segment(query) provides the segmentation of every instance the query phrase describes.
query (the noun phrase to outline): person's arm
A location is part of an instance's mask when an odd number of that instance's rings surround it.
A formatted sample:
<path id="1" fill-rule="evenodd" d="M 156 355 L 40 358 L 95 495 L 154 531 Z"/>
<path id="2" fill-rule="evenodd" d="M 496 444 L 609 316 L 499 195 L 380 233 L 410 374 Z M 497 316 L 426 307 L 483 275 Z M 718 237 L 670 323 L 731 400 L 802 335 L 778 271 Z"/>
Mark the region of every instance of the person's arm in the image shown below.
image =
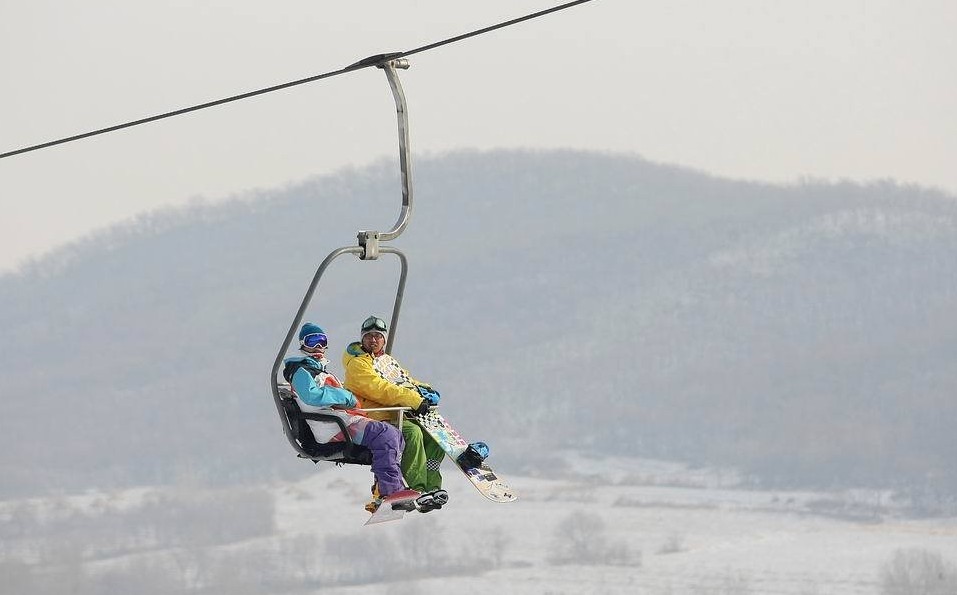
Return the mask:
<path id="1" fill-rule="evenodd" d="M 306 404 L 318 407 L 343 407 L 348 408 L 355 407 L 357 402 L 353 394 L 344 389 L 329 385 L 318 386 L 310 372 L 300 367 L 295 373 L 291 382 L 297 396 Z"/>
<path id="2" fill-rule="evenodd" d="M 423 399 L 415 390 L 396 385 L 382 378 L 373 368 L 368 361 L 360 358 L 354 358 L 346 364 L 347 369 L 346 374 L 348 387 L 357 393 L 368 397 L 385 406 L 396 406 L 416 408 L 421 404 Z"/>
<path id="3" fill-rule="evenodd" d="M 403 371 L 405 375 L 414 386 L 417 387 L 417 391 L 421 397 L 428 401 L 432 405 L 438 405 L 440 398 L 440 393 L 435 389 L 429 383 L 421 381 L 412 377 L 407 370 L 403 368 Z"/>

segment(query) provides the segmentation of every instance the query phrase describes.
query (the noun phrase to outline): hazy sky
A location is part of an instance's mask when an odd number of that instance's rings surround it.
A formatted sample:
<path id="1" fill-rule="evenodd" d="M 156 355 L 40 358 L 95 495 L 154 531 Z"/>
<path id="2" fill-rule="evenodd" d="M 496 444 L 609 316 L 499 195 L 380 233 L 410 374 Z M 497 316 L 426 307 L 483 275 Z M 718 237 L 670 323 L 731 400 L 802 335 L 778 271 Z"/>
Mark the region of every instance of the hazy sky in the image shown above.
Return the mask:
<path id="1" fill-rule="evenodd" d="M 824 0 L 784 1 L 596 0 L 558 13 L 412 57 L 412 69 L 400 73 L 409 104 L 414 156 L 423 156 L 454 148 L 565 147 L 626 152 L 736 178 L 791 182 L 802 177 L 865 180 L 888 178 L 942 188 L 957 195 L 957 3 L 952 0 Z M 405 50 L 558 4 L 556 0 L 364 2 L 215 0 L 88 0 L 84 2 L 0 0 L 0 152 L 334 70 L 376 53 Z M 24 259 L 134 214 L 200 197 L 216 200 L 254 188 L 267 188 L 396 155 L 395 107 L 383 73 L 366 70 L 74 143 L 0 160 L 0 272 L 10 271 Z"/>

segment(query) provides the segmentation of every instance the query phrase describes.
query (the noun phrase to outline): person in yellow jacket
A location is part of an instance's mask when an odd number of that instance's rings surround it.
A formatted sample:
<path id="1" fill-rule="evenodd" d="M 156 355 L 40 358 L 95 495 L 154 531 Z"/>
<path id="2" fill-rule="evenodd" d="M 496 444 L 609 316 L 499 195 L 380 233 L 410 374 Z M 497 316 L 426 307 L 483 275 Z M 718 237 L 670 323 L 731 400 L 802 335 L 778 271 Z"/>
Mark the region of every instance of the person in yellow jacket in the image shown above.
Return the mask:
<path id="1" fill-rule="evenodd" d="M 431 386 L 415 379 L 390 355 L 384 352 L 389 328 L 381 318 L 371 316 L 362 323 L 360 341 L 348 345 L 343 356 L 344 381 L 343 386 L 357 397 L 363 409 L 386 407 L 408 407 L 419 413 L 426 413 L 430 405 L 437 404 L 439 395 Z M 403 474 L 409 487 L 425 494 L 419 505 L 421 511 L 439 508 L 448 501 L 448 494 L 442 487 L 440 468 L 445 453 L 432 437 L 413 421 L 404 418 L 401 430 L 405 443 L 400 465 Z M 372 419 L 385 420 L 396 417 L 392 412 L 369 412 Z"/>

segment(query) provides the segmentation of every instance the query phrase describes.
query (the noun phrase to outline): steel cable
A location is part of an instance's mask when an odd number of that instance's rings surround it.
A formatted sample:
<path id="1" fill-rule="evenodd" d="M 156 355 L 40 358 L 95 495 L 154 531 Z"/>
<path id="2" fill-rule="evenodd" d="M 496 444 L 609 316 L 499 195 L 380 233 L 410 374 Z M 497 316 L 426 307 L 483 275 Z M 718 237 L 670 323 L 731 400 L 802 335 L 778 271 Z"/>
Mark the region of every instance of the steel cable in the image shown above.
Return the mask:
<path id="1" fill-rule="evenodd" d="M 241 100 L 348 73 L 375 65 L 385 60 L 396 59 L 424 52 L 473 37 L 585 3 L 593 0 L 576 0 L 564 4 L 432 43 L 408 51 L 372 56 L 344 68 L 264 88 L 131 121 L 18 149 L 0 154 L 0 159 L 9 157 L 116 131 Z"/>

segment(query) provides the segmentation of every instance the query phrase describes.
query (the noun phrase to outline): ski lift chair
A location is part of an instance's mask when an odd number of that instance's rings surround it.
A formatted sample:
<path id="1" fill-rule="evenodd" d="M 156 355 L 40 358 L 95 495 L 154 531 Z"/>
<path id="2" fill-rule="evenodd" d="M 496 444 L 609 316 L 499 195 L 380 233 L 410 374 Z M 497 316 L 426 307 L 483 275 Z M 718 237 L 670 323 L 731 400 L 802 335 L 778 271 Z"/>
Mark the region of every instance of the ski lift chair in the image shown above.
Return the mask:
<path id="1" fill-rule="evenodd" d="M 315 462 L 328 461 L 340 464 L 372 465 L 372 455 L 368 448 L 353 442 L 342 419 L 335 415 L 316 412 L 303 412 L 296 402 L 291 388 L 287 385 L 279 385 L 279 393 L 284 415 L 282 419 L 287 436 L 293 441 L 300 458 L 309 458 Z M 307 420 L 335 422 L 339 425 L 345 439 L 340 442 L 320 443 L 316 441 Z"/>
<path id="2" fill-rule="evenodd" d="M 409 68 L 407 59 L 393 59 L 394 54 L 383 54 L 370 57 L 353 65 L 357 66 L 374 64 L 385 72 L 392 91 L 396 107 L 399 137 L 399 160 L 402 185 L 401 208 L 398 219 L 389 232 L 362 230 L 357 233 L 358 245 L 335 249 L 323 260 L 316 272 L 274 361 L 270 378 L 271 392 L 280 415 L 286 437 L 301 458 L 307 458 L 316 462 L 329 461 L 337 463 L 371 465 L 371 453 L 367 448 L 352 442 L 343 421 L 334 415 L 317 412 L 302 412 L 289 385 L 279 383 L 279 371 L 287 351 L 291 345 L 325 270 L 334 259 L 346 254 L 354 254 L 362 261 L 378 259 L 381 254 L 393 254 L 399 259 L 400 273 L 385 352 L 390 352 L 395 339 L 408 268 L 407 258 L 399 249 L 381 243 L 396 239 L 407 226 L 411 214 L 412 200 L 411 171 L 411 151 L 409 146 L 408 121 L 405 98 L 395 69 Z M 321 444 L 316 442 L 308 424 L 309 420 L 337 422 L 346 440 L 341 442 Z M 396 411 L 400 428 L 404 408 L 382 408 L 378 411 Z"/>

